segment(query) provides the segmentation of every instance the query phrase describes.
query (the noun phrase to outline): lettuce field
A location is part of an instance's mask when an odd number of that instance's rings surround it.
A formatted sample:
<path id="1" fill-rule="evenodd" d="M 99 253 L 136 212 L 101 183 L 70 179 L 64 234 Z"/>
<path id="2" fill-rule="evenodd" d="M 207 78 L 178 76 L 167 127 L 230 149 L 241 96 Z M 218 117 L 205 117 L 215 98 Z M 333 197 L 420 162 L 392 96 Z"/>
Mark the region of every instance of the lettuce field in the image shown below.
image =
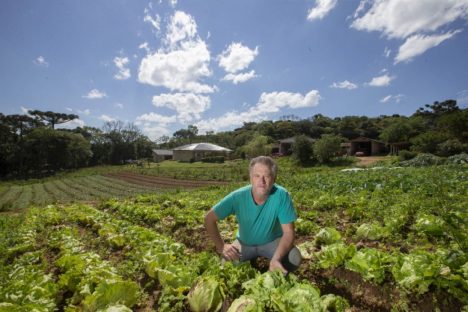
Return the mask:
<path id="1" fill-rule="evenodd" d="M 218 200 L 246 182 L 234 182 L 195 189 L 136 195 L 129 191 L 137 186 L 129 179 L 121 181 L 132 197 L 109 196 L 96 203 L 60 203 L 37 202 L 20 213 L 0 213 L 0 311 L 468 311 L 468 185 L 466 165 L 441 165 L 417 168 L 383 167 L 356 171 L 331 168 L 314 168 L 280 172 L 278 182 L 289 190 L 299 215 L 296 225 L 296 243 L 305 258 L 299 270 L 284 276 L 278 272 L 267 272 L 267 264 L 264 258 L 252 263 L 233 264 L 219 259 L 203 228 L 203 216 Z M 228 241 L 233 239 L 236 231 L 235 219 L 220 222 L 221 235 Z M 106 177 L 104 182 L 96 183 L 95 193 L 111 190 L 114 177 Z M 24 196 L 20 190 L 12 198 Z"/>

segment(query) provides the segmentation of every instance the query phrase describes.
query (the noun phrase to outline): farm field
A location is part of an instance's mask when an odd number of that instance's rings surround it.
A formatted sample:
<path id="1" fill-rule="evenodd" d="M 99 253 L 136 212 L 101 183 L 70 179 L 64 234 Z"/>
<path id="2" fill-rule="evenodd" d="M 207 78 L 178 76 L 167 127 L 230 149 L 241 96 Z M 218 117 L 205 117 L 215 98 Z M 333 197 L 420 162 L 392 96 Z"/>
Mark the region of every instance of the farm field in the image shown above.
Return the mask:
<path id="1" fill-rule="evenodd" d="M 202 181 L 184 180 L 144 175 L 128 171 L 102 173 L 102 175 L 89 175 L 73 177 L 66 177 L 54 179 L 49 179 L 44 181 L 26 184 L 14 184 L 4 185 L 0 190 L 0 211 L 15 211 L 29 207 L 31 205 L 42 206 L 55 203 L 82 202 L 97 202 L 105 199 L 114 198 L 123 198 L 140 194 L 182 189 L 187 189 L 223 183 L 215 181 Z"/>
<path id="2" fill-rule="evenodd" d="M 104 197 L 103 183 L 123 185 L 119 190 L 148 187 L 149 192 L 157 188 L 143 177 L 134 174 L 81 177 L 58 180 L 44 190 L 57 189 L 54 196 L 83 193 L 73 201 L 103 199 L 97 204 L 78 203 L 60 204 L 32 207 L 21 214 L 0 214 L 0 311 L 133 311 L 214 311 L 218 310 L 243 311 L 241 307 L 262 311 L 461 311 L 468 309 L 467 166 L 444 166 L 394 168 L 386 167 L 356 171 L 342 171 L 337 168 L 313 168 L 297 172 L 282 170 L 278 182 L 290 191 L 300 218 L 296 223 L 297 243 L 305 259 L 299 271 L 285 277 L 280 274 L 265 272 L 267 268 L 264 261 L 239 265 L 221 262 L 214 252 L 214 247 L 207 238 L 203 226 L 203 215 L 221 198 L 246 182 L 208 186 L 204 188 L 165 193 L 162 187 L 158 193 Z M 34 202 L 40 186 L 33 184 L 0 190 L 2 197 L 13 198 L 25 192 L 18 187 L 31 187 L 31 192 L 23 201 Z M 235 219 L 220 223 L 221 233 L 226 240 L 232 240 L 236 230 Z M 94 184 L 92 193 L 84 188 Z"/>

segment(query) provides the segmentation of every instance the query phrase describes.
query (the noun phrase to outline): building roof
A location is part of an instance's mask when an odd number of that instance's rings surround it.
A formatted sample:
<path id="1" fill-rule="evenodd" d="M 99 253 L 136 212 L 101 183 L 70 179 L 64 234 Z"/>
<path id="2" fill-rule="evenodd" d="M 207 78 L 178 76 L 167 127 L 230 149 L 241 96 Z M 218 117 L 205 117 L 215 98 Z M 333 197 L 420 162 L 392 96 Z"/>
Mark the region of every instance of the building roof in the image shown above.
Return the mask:
<path id="1" fill-rule="evenodd" d="M 349 141 L 354 142 L 369 142 L 373 141 L 378 143 L 385 144 L 383 141 L 380 141 L 378 140 L 365 137 L 358 137 Z"/>
<path id="2" fill-rule="evenodd" d="M 157 155 L 166 156 L 171 156 L 173 155 L 173 151 L 172 150 L 156 149 L 151 150 Z"/>
<path id="3" fill-rule="evenodd" d="M 178 147 L 173 149 L 175 151 L 193 151 L 212 152 L 231 152 L 231 150 L 214 144 L 208 143 L 193 143 L 195 144 L 191 144 Z"/>
<path id="4" fill-rule="evenodd" d="M 291 144 L 295 142 L 296 138 L 297 137 L 289 137 L 291 138 L 287 138 L 279 140 L 278 141 L 280 144 L 285 143 L 289 143 Z M 306 138 L 311 142 L 314 142 L 315 140 L 309 137 Z"/>

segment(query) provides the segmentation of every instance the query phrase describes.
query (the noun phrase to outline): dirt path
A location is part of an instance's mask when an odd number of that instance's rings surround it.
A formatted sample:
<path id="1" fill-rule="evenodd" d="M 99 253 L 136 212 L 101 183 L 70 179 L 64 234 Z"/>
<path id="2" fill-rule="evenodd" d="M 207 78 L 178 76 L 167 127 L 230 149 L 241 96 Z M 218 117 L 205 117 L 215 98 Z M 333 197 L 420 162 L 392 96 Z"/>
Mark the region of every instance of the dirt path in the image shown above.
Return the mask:
<path id="1" fill-rule="evenodd" d="M 379 161 L 385 160 L 388 157 L 384 156 L 367 156 L 363 157 L 355 157 L 359 160 L 356 164 L 356 165 L 365 167 L 368 166 L 369 166 Z"/>

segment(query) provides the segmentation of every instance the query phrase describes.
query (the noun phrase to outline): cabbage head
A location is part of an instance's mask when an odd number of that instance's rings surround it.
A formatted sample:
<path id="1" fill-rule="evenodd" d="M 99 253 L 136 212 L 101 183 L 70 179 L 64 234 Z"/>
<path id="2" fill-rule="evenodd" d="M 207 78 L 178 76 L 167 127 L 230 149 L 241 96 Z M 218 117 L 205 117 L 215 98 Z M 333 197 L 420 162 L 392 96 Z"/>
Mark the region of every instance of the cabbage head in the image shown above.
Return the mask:
<path id="1" fill-rule="evenodd" d="M 327 228 L 322 228 L 317 234 L 315 238 L 315 242 L 316 246 L 327 245 L 341 241 L 341 236 L 339 232 L 335 229 L 330 227 L 325 227 Z"/>
<path id="2" fill-rule="evenodd" d="M 188 302 L 192 311 L 197 312 L 212 312 L 219 311 L 222 307 L 223 302 L 224 298 L 224 294 L 220 284 L 216 280 L 214 277 L 207 276 L 209 277 L 204 277 L 198 280 L 198 282 L 193 286 L 188 295 Z"/>
<path id="3" fill-rule="evenodd" d="M 264 311 L 264 305 L 258 303 L 253 297 L 244 295 L 233 301 L 227 312 L 260 312 Z"/>

